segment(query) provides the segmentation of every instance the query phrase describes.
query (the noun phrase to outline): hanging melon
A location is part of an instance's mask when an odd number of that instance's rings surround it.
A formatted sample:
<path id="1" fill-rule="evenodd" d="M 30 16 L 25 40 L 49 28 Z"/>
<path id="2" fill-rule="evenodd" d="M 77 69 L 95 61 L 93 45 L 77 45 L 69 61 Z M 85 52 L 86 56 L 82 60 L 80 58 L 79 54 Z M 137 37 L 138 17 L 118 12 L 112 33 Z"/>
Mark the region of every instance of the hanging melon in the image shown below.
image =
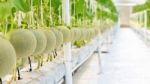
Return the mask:
<path id="1" fill-rule="evenodd" d="M 70 31 L 71 35 L 71 42 L 74 42 L 75 40 L 75 32 L 72 28 Z"/>
<path id="2" fill-rule="evenodd" d="M 44 30 L 44 33 L 47 39 L 47 43 L 46 47 L 44 51 L 44 53 L 50 53 L 53 49 L 54 51 L 54 49 L 56 45 L 56 39 L 55 35 L 52 31 L 48 30 Z"/>
<path id="3" fill-rule="evenodd" d="M 50 29 L 52 30 L 56 37 L 56 47 L 54 48 L 56 48 L 60 47 L 63 43 L 63 34 L 55 28 Z"/>
<path id="4" fill-rule="evenodd" d="M 96 33 L 95 34 L 95 29 L 92 29 L 90 30 L 91 34 L 91 39 L 93 39 L 94 38 Z"/>
<path id="5" fill-rule="evenodd" d="M 37 55 L 42 54 L 46 47 L 47 43 L 47 39 L 44 33 L 40 30 L 31 30 L 35 36 L 37 41 L 37 45 L 35 50 L 33 54 L 33 55 Z"/>
<path id="6" fill-rule="evenodd" d="M 75 32 L 76 41 L 81 40 L 82 34 L 80 28 L 76 28 L 75 30 L 76 34 Z"/>
<path id="7" fill-rule="evenodd" d="M 88 29 L 84 28 L 82 30 L 82 37 L 83 35 L 82 40 L 88 40 L 89 36 L 89 34 Z"/>
<path id="8" fill-rule="evenodd" d="M 81 31 L 81 40 L 85 40 L 86 36 L 86 35 L 85 31 L 86 32 L 85 28 L 82 28 Z"/>
<path id="9" fill-rule="evenodd" d="M 79 38 L 76 40 L 81 40 L 82 34 L 81 30 L 79 28 L 78 30 Z"/>
<path id="10" fill-rule="evenodd" d="M 14 47 L 16 52 L 17 57 L 24 57 L 29 56 L 33 54 L 36 48 L 37 41 L 35 36 L 34 35 L 30 30 L 24 29 L 16 29 L 18 30 L 14 30 L 11 34 L 10 39 L 10 41 Z"/>
<path id="11" fill-rule="evenodd" d="M 87 33 L 86 40 L 90 41 L 88 40 L 90 40 L 92 35 L 91 36 L 91 32 L 90 29 L 86 29 Z"/>
<path id="12" fill-rule="evenodd" d="M 95 34 L 97 35 L 101 33 L 99 28 L 95 28 Z"/>
<path id="13" fill-rule="evenodd" d="M 14 49 L 11 43 L 8 41 L 1 38 L 0 39 L 0 77 L 2 77 L 8 74 L 8 73 L 12 72 L 12 70 L 15 66 L 16 68 L 16 54 Z"/>
<path id="14" fill-rule="evenodd" d="M 71 41 L 71 34 L 69 29 L 65 27 L 61 26 L 62 27 L 58 27 L 61 32 L 62 32 L 63 36 L 63 42 L 66 43 Z"/>

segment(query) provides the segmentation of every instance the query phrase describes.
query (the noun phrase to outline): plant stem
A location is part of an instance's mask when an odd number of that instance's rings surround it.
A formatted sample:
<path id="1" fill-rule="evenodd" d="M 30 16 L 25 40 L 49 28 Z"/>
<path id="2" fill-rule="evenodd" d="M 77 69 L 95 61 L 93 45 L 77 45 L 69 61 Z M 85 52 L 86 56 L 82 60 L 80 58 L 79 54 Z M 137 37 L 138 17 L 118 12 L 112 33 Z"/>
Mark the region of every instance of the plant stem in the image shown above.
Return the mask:
<path id="1" fill-rule="evenodd" d="M 33 71 L 32 70 L 32 65 L 30 57 L 28 57 L 28 59 L 30 67 L 29 72 Z"/>
<path id="2" fill-rule="evenodd" d="M 21 80 L 20 71 L 18 67 L 17 68 L 18 76 L 18 80 Z"/>
<path id="3" fill-rule="evenodd" d="M 5 23 L 4 26 L 5 24 L 4 29 L 4 36 L 6 37 L 7 30 L 8 26 L 7 25 L 8 19 L 5 19 Z"/>
<path id="4" fill-rule="evenodd" d="M 50 14 L 50 27 L 52 25 L 53 27 L 53 23 L 52 18 L 53 20 L 52 16 L 52 13 L 51 6 L 52 8 L 51 4 L 52 0 L 49 1 L 50 5 L 50 9 L 49 7 L 50 11 L 49 10 Z"/>
<path id="5" fill-rule="evenodd" d="M 4 84 L 2 82 L 2 78 L 0 78 L 0 84 Z"/>
<path id="6" fill-rule="evenodd" d="M 43 11 L 43 0 L 40 0 L 40 10 L 41 22 L 42 26 L 44 24 Z"/>

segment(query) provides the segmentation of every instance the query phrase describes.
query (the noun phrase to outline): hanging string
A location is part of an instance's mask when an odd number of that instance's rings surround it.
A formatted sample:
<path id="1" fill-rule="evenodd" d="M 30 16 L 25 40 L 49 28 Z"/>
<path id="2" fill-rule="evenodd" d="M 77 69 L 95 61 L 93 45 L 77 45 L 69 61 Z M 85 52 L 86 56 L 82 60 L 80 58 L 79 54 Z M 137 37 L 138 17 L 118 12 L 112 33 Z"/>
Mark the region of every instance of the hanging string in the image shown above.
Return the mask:
<path id="1" fill-rule="evenodd" d="M 22 15 L 20 11 L 19 10 L 17 15 L 18 17 L 18 26 L 20 29 L 22 22 L 21 24 L 22 20 Z"/>
<path id="2" fill-rule="evenodd" d="M 2 82 L 2 78 L 0 78 L 0 84 L 4 84 Z"/>
<path id="3" fill-rule="evenodd" d="M 30 6 L 31 10 L 29 14 L 30 15 L 29 18 L 29 27 L 33 27 L 34 25 L 34 15 L 33 4 L 33 0 L 30 0 Z"/>
<path id="4" fill-rule="evenodd" d="M 61 14 L 62 16 L 61 12 L 61 8 L 59 8 L 59 13 L 58 17 L 59 19 L 59 23 L 62 24 L 63 23 L 62 20 Z"/>
<path id="5" fill-rule="evenodd" d="M 6 17 L 4 27 L 4 37 L 6 37 L 7 29 L 8 31 L 8 19 Z"/>
<path id="6" fill-rule="evenodd" d="M 53 21 L 51 20 L 53 20 L 52 15 L 52 7 L 51 3 L 52 5 L 52 0 L 49 1 L 50 6 L 49 6 L 50 18 L 50 26 L 53 25 Z"/>
<path id="7" fill-rule="evenodd" d="M 40 10 L 41 22 L 42 26 L 44 24 L 43 11 L 43 0 L 40 0 Z"/>
<path id="8" fill-rule="evenodd" d="M 73 8 L 74 11 L 74 15 L 73 13 L 74 16 L 74 20 L 76 17 L 75 18 L 76 14 L 76 8 L 75 7 L 76 7 L 75 3 L 76 5 L 75 0 L 73 0 L 74 2 L 73 1 L 74 5 L 74 9 Z M 77 22 L 74 22 L 74 26 L 76 23 Z"/>

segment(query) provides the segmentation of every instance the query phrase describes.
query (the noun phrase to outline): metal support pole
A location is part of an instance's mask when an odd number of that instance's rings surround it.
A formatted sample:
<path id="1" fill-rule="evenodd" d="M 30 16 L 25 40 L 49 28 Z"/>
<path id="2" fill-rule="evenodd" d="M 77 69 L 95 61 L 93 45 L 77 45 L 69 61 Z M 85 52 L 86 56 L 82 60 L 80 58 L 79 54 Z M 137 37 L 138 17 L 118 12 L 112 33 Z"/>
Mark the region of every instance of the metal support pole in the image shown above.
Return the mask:
<path id="1" fill-rule="evenodd" d="M 72 84 L 72 66 L 71 59 L 72 61 L 71 47 L 71 42 L 67 42 L 69 43 L 64 43 L 63 48 L 64 46 L 64 53 L 65 65 L 66 69 L 65 78 L 65 84 Z M 70 24 L 70 7 L 69 0 L 62 0 L 62 14 L 63 22 L 67 25 L 69 26 Z"/>

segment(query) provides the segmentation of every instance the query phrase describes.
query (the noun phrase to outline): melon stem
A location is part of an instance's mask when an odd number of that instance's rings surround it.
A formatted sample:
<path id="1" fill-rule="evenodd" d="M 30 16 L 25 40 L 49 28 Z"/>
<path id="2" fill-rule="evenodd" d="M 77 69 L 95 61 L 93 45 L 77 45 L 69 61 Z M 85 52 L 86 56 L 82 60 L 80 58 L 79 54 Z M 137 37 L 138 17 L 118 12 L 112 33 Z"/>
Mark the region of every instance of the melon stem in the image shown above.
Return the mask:
<path id="1" fill-rule="evenodd" d="M 56 49 L 53 51 L 53 55 L 55 59 L 57 55 L 57 50 Z"/>
<path id="2" fill-rule="evenodd" d="M 40 56 L 36 57 L 36 58 L 38 62 L 36 69 L 36 70 L 40 68 Z"/>
<path id="3" fill-rule="evenodd" d="M 21 80 L 20 72 L 19 68 L 17 68 L 18 76 L 18 80 Z"/>
<path id="4" fill-rule="evenodd" d="M 56 56 L 58 55 L 57 52 L 56 48 L 54 51 Z"/>
<path id="5" fill-rule="evenodd" d="M 43 65 L 43 60 L 42 56 L 40 56 L 41 62 L 40 66 L 42 67 Z"/>
<path id="6" fill-rule="evenodd" d="M 0 84 L 2 84 L 2 78 L 0 78 Z"/>
<path id="7" fill-rule="evenodd" d="M 28 57 L 29 65 L 30 65 L 29 72 L 33 71 L 32 70 L 32 65 L 30 57 Z"/>

